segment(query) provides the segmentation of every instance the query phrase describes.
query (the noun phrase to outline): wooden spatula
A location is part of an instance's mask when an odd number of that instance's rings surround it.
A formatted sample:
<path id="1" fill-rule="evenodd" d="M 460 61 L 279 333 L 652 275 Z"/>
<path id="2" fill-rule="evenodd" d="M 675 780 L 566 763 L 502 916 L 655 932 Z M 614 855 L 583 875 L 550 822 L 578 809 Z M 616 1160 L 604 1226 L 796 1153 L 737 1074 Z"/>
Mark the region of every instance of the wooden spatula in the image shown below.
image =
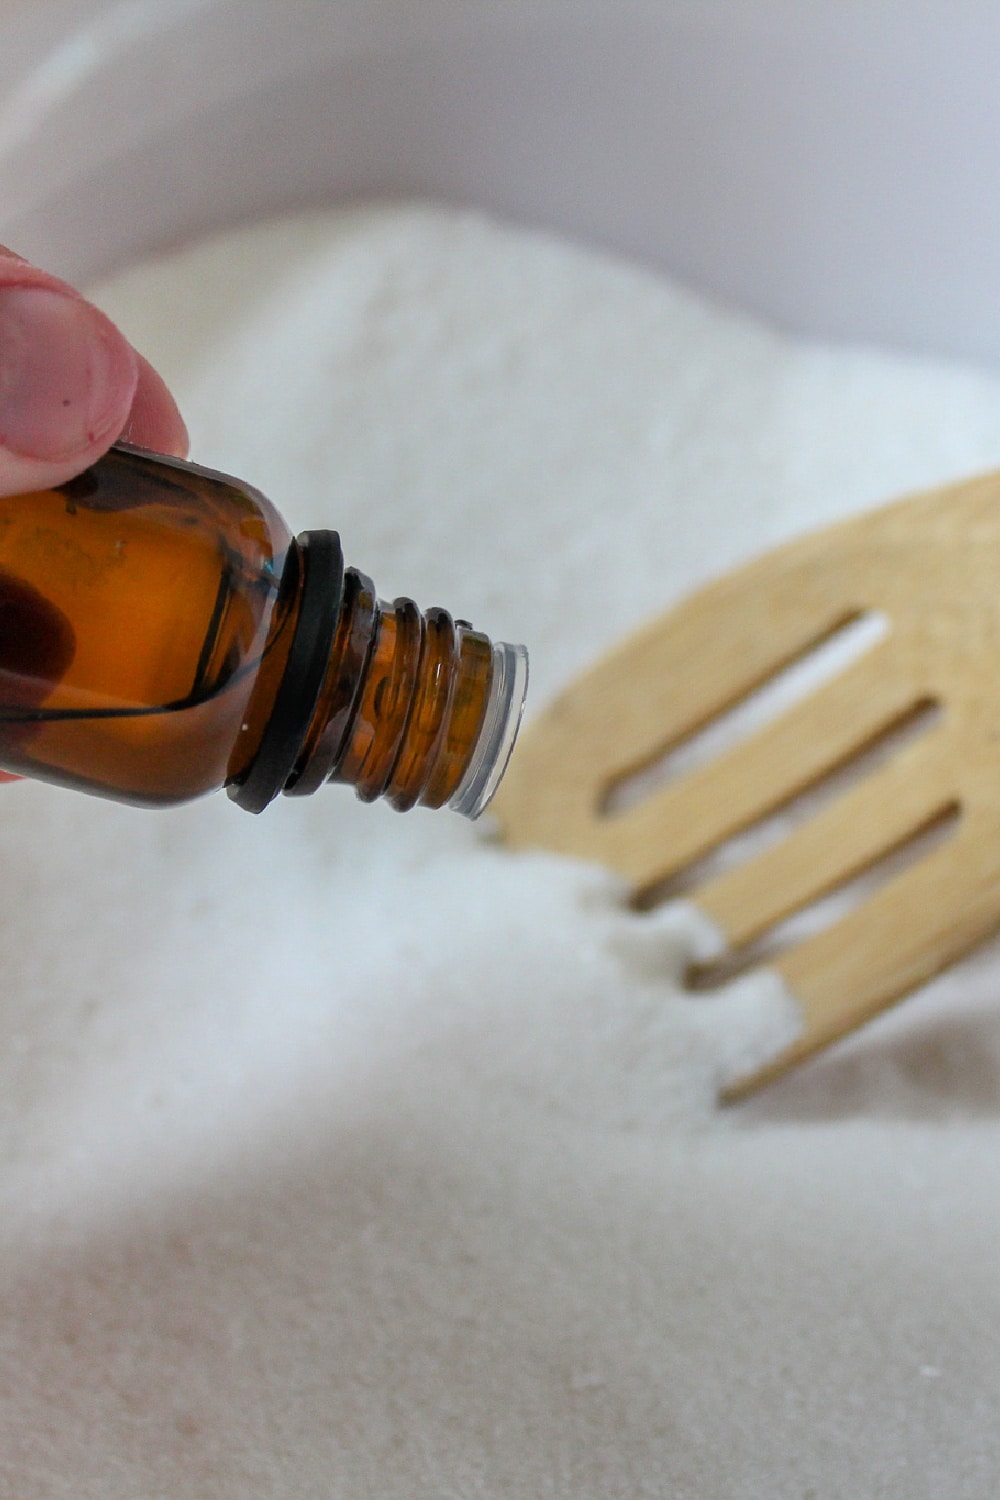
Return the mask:
<path id="1" fill-rule="evenodd" d="M 577 681 L 526 730 L 494 806 L 505 840 L 602 861 L 626 878 L 637 901 L 822 782 L 924 710 L 939 708 L 933 724 L 766 849 L 684 892 L 719 930 L 731 959 L 783 921 L 938 824 L 951 823 L 937 845 L 827 928 L 792 944 L 769 964 L 802 1009 L 802 1031 L 793 1044 L 725 1089 L 727 1099 L 750 1093 L 853 1029 L 948 965 L 1000 927 L 1000 473 L 916 496 L 793 542 L 701 590 L 634 636 Z M 831 680 L 718 758 L 656 788 L 646 799 L 616 815 L 608 806 L 609 792 L 638 769 L 658 760 L 848 624 L 871 611 L 885 616 L 886 635 Z"/>

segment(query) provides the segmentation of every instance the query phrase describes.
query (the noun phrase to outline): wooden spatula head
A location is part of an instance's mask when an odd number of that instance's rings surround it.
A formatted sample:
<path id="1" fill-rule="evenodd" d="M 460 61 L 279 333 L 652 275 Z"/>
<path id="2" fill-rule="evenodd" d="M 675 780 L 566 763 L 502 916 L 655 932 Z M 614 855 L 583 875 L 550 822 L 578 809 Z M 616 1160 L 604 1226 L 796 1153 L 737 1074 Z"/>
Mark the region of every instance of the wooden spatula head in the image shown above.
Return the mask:
<path id="1" fill-rule="evenodd" d="M 855 1028 L 947 966 L 1000 927 L 1000 475 L 991 475 L 910 498 L 793 542 L 702 589 L 627 640 L 562 693 L 524 732 L 494 807 L 504 838 L 514 847 L 539 847 L 603 862 L 626 878 L 636 901 L 647 901 L 735 837 L 822 785 L 895 730 L 919 717 L 933 725 L 751 859 L 696 882 L 685 893 L 718 928 L 730 963 L 785 919 L 839 888 L 933 826 L 947 829 L 937 844 L 832 925 L 789 946 L 770 963 L 802 1010 L 802 1030 L 796 1042 L 751 1074 L 729 1081 L 726 1098 L 749 1093 Z M 612 789 L 691 738 L 852 621 L 875 612 L 887 623 L 883 638 L 831 680 L 717 758 L 655 788 L 622 811 L 613 807 Z"/>

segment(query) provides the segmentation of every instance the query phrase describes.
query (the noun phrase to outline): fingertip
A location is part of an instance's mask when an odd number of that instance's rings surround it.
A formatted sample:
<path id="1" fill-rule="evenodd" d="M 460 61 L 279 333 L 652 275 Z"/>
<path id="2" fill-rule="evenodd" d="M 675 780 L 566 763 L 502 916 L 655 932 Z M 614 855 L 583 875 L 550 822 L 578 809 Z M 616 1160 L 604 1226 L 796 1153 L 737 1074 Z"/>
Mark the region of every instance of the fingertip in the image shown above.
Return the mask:
<path id="1" fill-rule="evenodd" d="M 0 244 L 0 495 L 43 489 L 62 483 L 91 465 L 117 438 L 177 457 L 186 457 L 190 444 L 185 423 L 164 381 L 103 312 L 65 283 L 25 261 Z"/>
<path id="2" fill-rule="evenodd" d="M 11 257 L 0 258 L 0 494 L 57 484 L 91 464 L 114 440 L 128 419 L 139 380 L 138 358 L 123 335 L 103 313 L 60 282 Z"/>

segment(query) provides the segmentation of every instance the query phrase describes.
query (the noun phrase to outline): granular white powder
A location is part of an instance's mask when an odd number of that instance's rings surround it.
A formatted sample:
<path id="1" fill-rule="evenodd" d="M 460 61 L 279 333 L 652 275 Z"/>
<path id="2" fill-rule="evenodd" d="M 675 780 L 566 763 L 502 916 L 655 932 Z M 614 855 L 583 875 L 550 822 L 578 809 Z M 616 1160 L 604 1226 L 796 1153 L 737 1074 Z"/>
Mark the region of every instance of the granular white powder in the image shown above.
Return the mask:
<path id="1" fill-rule="evenodd" d="M 155 815 L 26 784 L 2 794 L 3 1006 L 0 1015 L 0 1252 L 2 1258 L 0 1492 L 26 1500 L 531 1497 L 816 1500 L 934 1495 L 995 1500 L 1000 1478 L 996 1401 L 1000 1378 L 1000 1007 L 995 950 L 912 999 L 860 1036 L 741 1110 L 717 1111 L 717 1075 L 767 1027 L 768 989 L 751 980 L 715 997 L 685 995 L 679 977 L 700 930 L 683 909 L 631 914 L 606 873 L 544 855 L 512 856 L 454 817 L 365 807 L 335 788 L 249 819 L 222 798 Z M 536 706 L 616 637 L 702 578 L 798 530 L 905 490 L 1000 462 L 1000 379 L 925 361 L 798 345 L 627 265 L 449 210 L 404 206 L 359 209 L 250 229 L 123 276 L 98 298 L 164 372 L 188 412 L 197 459 L 239 473 L 269 493 L 295 527 L 333 525 L 385 597 L 405 591 L 531 647 Z"/>

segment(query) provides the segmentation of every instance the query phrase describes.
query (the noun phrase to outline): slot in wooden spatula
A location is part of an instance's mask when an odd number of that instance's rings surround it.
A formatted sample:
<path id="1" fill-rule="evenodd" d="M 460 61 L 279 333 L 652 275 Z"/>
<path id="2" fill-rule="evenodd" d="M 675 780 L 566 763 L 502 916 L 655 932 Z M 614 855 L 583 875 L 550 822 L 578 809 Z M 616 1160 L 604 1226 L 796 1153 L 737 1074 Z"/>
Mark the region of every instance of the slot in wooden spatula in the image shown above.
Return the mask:
<path id="1" fill-rule="evenodd" d="M 950 964 L 1000 927 L 1000 477 L 999 473 L 913 497 L 793 542 L 704 588 L 631 638 L 573 684 L 524 733 L 494 806 L 505 840 L 601 861 L 625 877 L 638 900 L 831 776 L 924 707 L 938 706 L 932 727 L 856 781 L 773 845 L 685 893 L 722 933 L 731 956 L 950 815 L 948 836 L 828 928 L 794 943 L 769 964 L 802 1009 L 802 1031 L 793 1045 L 725 1088 L 727 1099 L 750 1093 L 858 1026 Z M 616 815 L 607 805 L 611 788 L 704 728 L 849 622 L 871 611 L 886 617 L 885 636 L 839 674 L 735 747 L 653 791 L 646 800 Z"/>

